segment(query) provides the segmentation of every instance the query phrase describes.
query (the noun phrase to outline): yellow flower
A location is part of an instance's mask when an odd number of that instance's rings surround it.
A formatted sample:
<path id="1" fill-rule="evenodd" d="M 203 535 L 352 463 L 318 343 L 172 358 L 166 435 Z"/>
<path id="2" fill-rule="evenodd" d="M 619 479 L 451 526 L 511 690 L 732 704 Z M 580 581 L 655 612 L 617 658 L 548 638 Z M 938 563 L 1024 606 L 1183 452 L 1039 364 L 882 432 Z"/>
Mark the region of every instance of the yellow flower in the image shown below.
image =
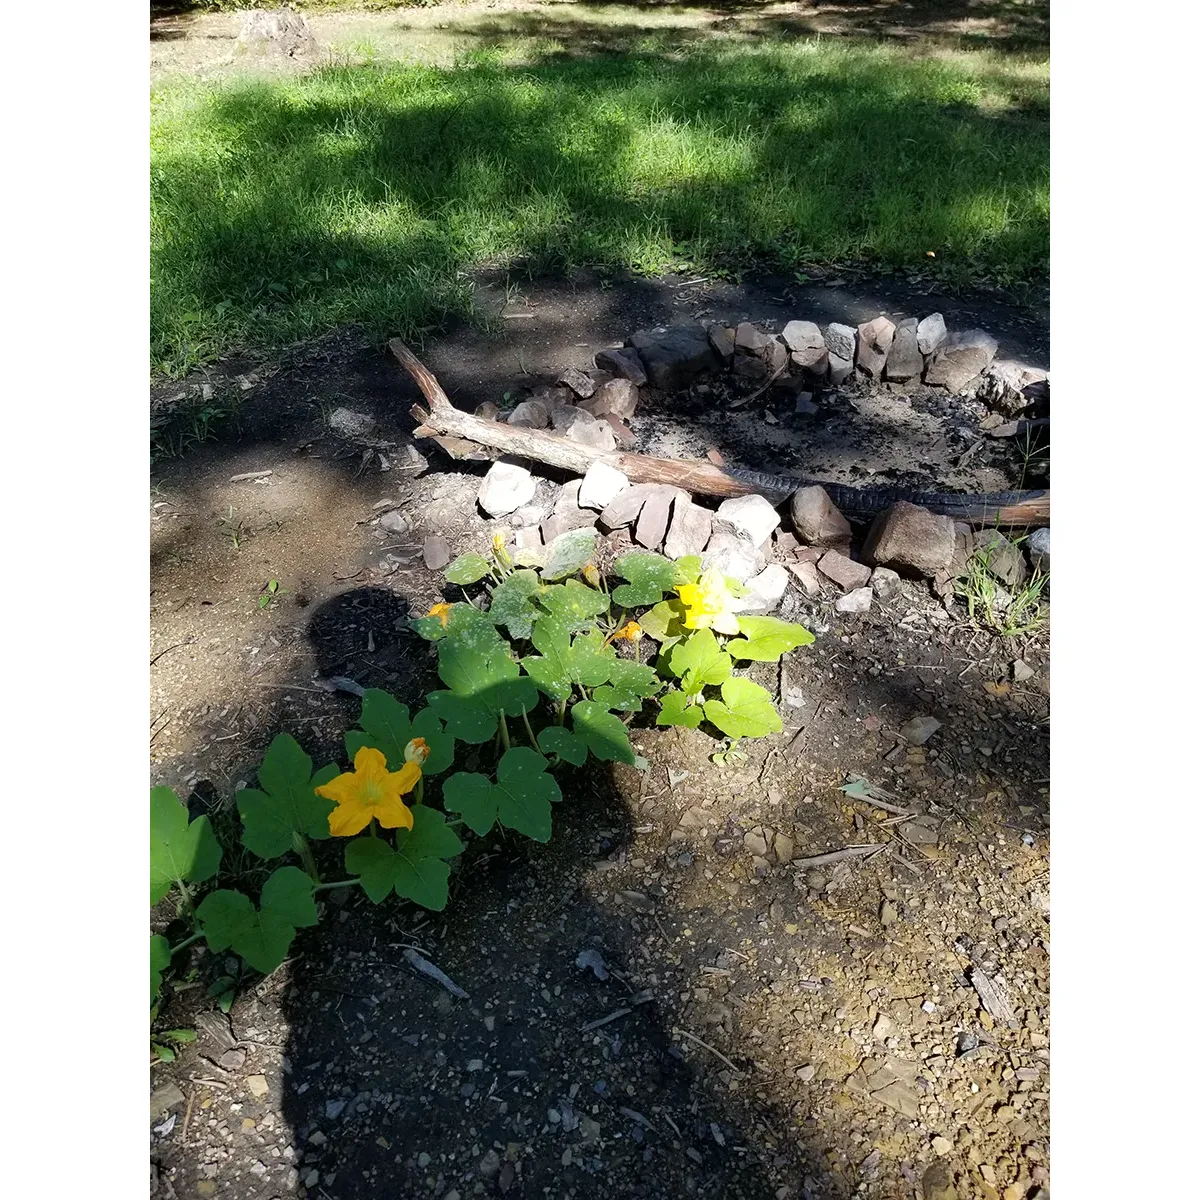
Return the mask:
<path id="1" fill-rule="evenodd" d="M 413 828 L 412 811 L 401 801 L 401 796 L 414 788 L 422 774 L 420 765 L 414 761 L 407 761 L 399 772 L 389 772 L 384 754 L 373 747 L 362 747 L 355 756 L 353 772 L 344 773 L 315 790 L 318 795 L 336 802 L 338 806 L 329 816 L 330 833 L 336 837 L 350 837 L 359 833 L 368 826 L 374 817 L 384 828 Z"/>
<path id="2" fill-rule="evenodd" d="M 414 763 L 421 768 L 429 757 L 430 749 L 425 739 L 417 736 L 406 744 L 404 752 L 406 763 Z"/>
<path id="3" fill-rule="evenodd" d="M 735 599 L 730 592 L 723 574 L 714 568 L 705 572 L 696 584 L 685 584 L 677 587 L 677 593 L 687 612 L 683 623 L 686 628 L 695 629 L 710 628 L 720 633 L 731 635 L 739 633 L 739 626 L 735 613 L 744 607 L 744 602 Z"/>
<path id="4" fill-rule="evenodd" d="M 493 551 L 495 559 L 500 566 L 506 568 L 513 565 L 513 560 L 506 547 L 507 536 L 503 534 L 496 534 L 493 538 Z"/>
<path id="5" fill-rule="evenodd" d="M 449 616 L 452 607 L 450 604 L 442 602 L 434 604 L 426 615 L 438 618 L 445 629 L 448 625 Z"/>
<path id="6" fill-rule="evenodd" d="M 638 641 L 641 637 L 643 632 L 641 626 L 635 621 L 631 620 L 612 634 L 609 640 L 624 640 L 632 642 Z"/>
<path id="7" fill-rule="evenodd" d="M 601 579 L 599 571 L 594 564 L 589 563 L 584 566 L 582 573 L 587 583 L 595 589 L 599 590 L 601 585 Z"/>

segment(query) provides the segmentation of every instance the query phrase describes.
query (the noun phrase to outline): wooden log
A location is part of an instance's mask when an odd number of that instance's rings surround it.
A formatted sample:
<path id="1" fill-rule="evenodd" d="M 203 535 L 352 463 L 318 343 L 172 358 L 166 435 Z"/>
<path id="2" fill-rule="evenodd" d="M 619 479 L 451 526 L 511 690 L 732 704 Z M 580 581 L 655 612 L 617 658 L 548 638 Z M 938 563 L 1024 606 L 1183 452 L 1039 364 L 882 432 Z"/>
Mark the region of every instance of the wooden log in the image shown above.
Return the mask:
<path id="1" fill-rule="evenodd" d="M 481 418 L 454 407 L 438 381 L 399 338 L 389 340 L 389 349 L 420 388 L 430 408 L 413 407 L 412 414 L 420 423 L 414 436 L 431 437 L 456 458 L 476 457 L 465 443 L 472 443 L 493 453 L 531 459 L 581 475 L 595 462 L 603 462 L 624 473 L 632 482 L 668 484 L 696 494 L 724 497 L 761 493 L 778 504 L 798 487 L 821 484 L 850 519 L 866 520 L 900 498 L 973 523 L 1012 526 L 1036 526 L 1049 524 L 1049 492 L 1005 493 L 998 496 L 947 495 L 881 488 L 856 489 L 824 481 L 771 476 L 753 472 L 734 472 L 706 460 L 678 460 L 625 452 L 603 452 L 552 433 Z"/>

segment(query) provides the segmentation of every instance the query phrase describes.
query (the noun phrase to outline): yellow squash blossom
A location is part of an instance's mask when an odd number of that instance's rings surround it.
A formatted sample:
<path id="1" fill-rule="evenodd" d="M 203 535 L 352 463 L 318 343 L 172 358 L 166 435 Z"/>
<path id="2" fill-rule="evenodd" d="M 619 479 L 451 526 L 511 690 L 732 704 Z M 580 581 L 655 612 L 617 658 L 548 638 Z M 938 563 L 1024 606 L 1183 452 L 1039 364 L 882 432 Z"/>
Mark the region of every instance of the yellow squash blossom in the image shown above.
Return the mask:
<path id="1" fill-rule="evenodd" d="M 406 763 L 415 763 L 418 767 L 422 767 L 429 757 L 430 749 L 425 739 L 421 737 L 416 737 L 408 742 L 405 747 L 404 754 Z"/>
<path id="2" fill-rule="evenodd" d="M 611 635 L 609 641 L 622 640 L 633 642 L 640 640 L 643 631 L 640 625 L 635 621 L 631 620 Z"/>
<path id="3" fill-rule="evenodd" d="M 723 573 L 714 568 L 705 572 L 696 584 L 684 584 L 676 588 L 679 598 L 686 610 L 684 626 L 690 629 L 710 628 L 720 633 L 731 635 L 740 633 L 736 614 L 745 604 L 732 596 Z"/>
<path id="4" fill-rule="evenodd" d="M 437 617 L 445 629 L 448 625 L 449 615 L 451 611 L 451 605 L 443 602 L 434 604 L 426 615 L 432 617 Z"/>
<path id="5" fill-rule="evenodd" d="M 600 590 L 601 586 L 601 577 L 599 572 L 595 565 L 591 563 L 587 563 L 583 568 L 582 573 L 586 582 L 595 589 Z"/>
<path id="6" fill-rule="evenodd" d="M 399 772 L 389 772 L 384 754 L 373 747 L 362 747 L 354 757 L 354 771 L 344 773 L 315 790 L 318 795 L 334 801 L 339 806 L 329 816 L 330 833 L 337 838 L 358 835 L 375 818 L 382 827 L 411 829 L 413 825 L 412 811 L 401 801 L 401 796 L 413 790 L 421 776 L 421 766 L 415 761 L 406 761 Z"/>

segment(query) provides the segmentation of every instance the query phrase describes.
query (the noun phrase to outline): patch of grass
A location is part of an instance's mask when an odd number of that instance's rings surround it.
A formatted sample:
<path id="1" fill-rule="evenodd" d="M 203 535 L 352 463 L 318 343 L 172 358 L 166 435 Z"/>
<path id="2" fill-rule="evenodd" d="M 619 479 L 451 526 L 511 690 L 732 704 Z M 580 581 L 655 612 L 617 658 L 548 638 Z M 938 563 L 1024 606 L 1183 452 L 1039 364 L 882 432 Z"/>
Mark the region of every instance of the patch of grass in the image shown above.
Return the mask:
<path id="1" fill-rule="evenodd" d="M 910 53 L 889 47 L 798 40 L 784 44 L 576 58 L 522 44 L 520 62 L 503 46 L 475 53 L 451 68 L 370 64 L 333 66 L 299 77 L 246 81 L 173 80 L 152 91 L 152 361 L 156 370 L 178 374 L 235 346 L 271 348 L 347 323 L 401 336 L 471 311 L 470 269 L 516 264 L 533 271 L 593 265 L 653 274 L 685 264 L 703 270 L 763 260 L 791 272 L 810 263 L 856 262 L 888 268 L 937 266 L 948 282 L 1020 282 L 1042 277 L 1048 265 L 1048 64 L 977 52 Z"/>
<path id="2" fill-rule="evenodd" d="M 965 576 L 956 581 L 955 590 L 966 601 L 970 618 L 977 624 L 1003 638 L 1012 638 L 1033 633 L 1043 629 L 1049 620 L 1043 596 L 1049 585 L 1049 576 L 1036 569 L 1024 583 L 1010 590 L 1003 587 L 989 571 L 989 550 L 979 549 L 968 560 Z"/>

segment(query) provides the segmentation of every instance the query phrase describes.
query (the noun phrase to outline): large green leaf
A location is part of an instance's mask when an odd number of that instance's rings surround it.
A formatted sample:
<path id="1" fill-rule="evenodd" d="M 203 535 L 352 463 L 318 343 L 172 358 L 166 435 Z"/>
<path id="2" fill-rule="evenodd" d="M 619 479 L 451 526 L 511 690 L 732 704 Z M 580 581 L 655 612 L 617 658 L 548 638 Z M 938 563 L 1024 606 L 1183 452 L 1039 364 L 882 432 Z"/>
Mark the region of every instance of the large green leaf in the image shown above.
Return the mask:
<path id="1" fill-rule="evenodd" d="M 686 584 L 696 584 L 702 572 L 702 559 L 700 555 L 685 555 L 675 560 L 675 574 L 674 587 Z"/>
<path id="2" fill-rule="evenodd" d="M 639 713 L 644 698 L 654 695 L 663 685 L 652 667 L 618 658 L 609 665 L 609 681 L 607 685 L 596 687 L 591 696 L 595 701 L 609 708 Z"/>
<path id="3" fill-rule="evenodd" d="M 728 642 L 725 649 L 735 659 L 773 662 L 795 648 L 813 643 L 815 639 L 813 634 L 800 624 L 788 622 L 769 616 L 750 616 L 738 614 L 738 623 L 741 636 Z"/>
<path id="4" fill-rule="evenodd" d="M 741 677 L 734 677 L 727 680 L 721 687 L 721 700 L 709 700 L 704 705 L 704 717 L 729 737 L 758 737 L 782 730 L 782 721 L 771 700 L 769 693 L 756 683 Z"/>
<path id="5" fill-rule="evenodd" d="M 455 636 L 476 625 L 491 627 L 490 617 L 471 604 L 462 602 L 450 605 L 445 624 L 440 616 L 428 616 L 410 620 L 410 627 L 427 641 L 439 641 L 447 637 Z"/>
<path id="6" fill-rule="evenodd" d="M 384 754 L 390 771 L 399 771 L 403 765 L 405 748 L 411 739 L 423 737 L 429 748 L 429 756 L 422 768 L 426 776 L 436 776 L 453 764 L 454 756 L 454 737 L 446 732 L 437 714 L 428 708 L 422 709 L 411 720 L 409 708 L 382 689 L 367 689 L 364 694 L 358 729 L 348 731 L 345 735 L 345 744 L 351 763 L 362 746 L 374 747 Z"/>
<path id="7" fill-rule="evenodd" d="M 462 586 L 473 584 L 488 574 L 492 566 L 491 559 L 476 553 L 465 553 L 460 555 L 445 568 L 444 577 L 448 582 Z"/>
<path id="8" fill-rule="evenodd" d="M 168 969 L 171 959 L 171 949 L 167 938 L 160 935 L 150 935 L 150 1003 L 153 1004 L 161 988 L 163 974 Z"/>
<path id="9" fill-rule="evenodd" d="M 682 726 L 693 729 L 698 727 L 704 716 L 702 707 L 698 704 L 689 704 L 689 697 L 679 689 L 671 689 L 660 698 L 661 708 L 655 723 L 660 726 Z"/>
<path id="10" fill-rule="evenodd" d="M 604 593 L 587 586 L 575 579 L 568 579 L 564 584 L 545 587 L 537 596 L 537 603 L 548 612 L 566 621 L 572 630 L 584 628 L 590 624 L 596 616 L 608 610 L 610 601 Z"/>
<path id="11" fill-rule="evenodd" d="M 658 642 L 664 652 L 686 635 L 687 631 L 683 624 L 687 612 L 680 600 L 672 597 L 661 601 L 639 617 L 638 622 L 645 633 Z"/>
<path id="12" fill-rule="evenodd" d="M 584 741 L 594 756 L 604 761 L 620 761 L 633 765 L 635 758 L 625 726 L 621 720 L 596 701 L 583 701 L 571 706 L 574 733 Z"/>
<path id="13" fill-rule="evenodd" d="M 553 582 L 578 573 L 590 559 L 595 550 L 596 534 L 592 529 L 578 529 L 567 531 L 555 537 L 546 549 L 541 572 L 542 579 L 547 582 Z"/>
<path id="14" fill-rule="evenodd" d="M 536 572 L 532 570 L 515 570 L 492 591 L 488 615 L 495 624 L 505 626 L 512 639 L 529 639 L 538 610 L 531 600 L 542 586 Z"/>
<path id="15" fill-rule="evenodd" d="M 395 890 L 396 894 L 435 911 L 443 911 L 448 900 L 449 867 L 444 860 L 463 852 L 463 845 L 454 830 L 447 827 L 443 813 L 424 805 L 413 808 L 413 829 L 397 831 L 395 851 L 382 837 L 360 837 L 347 844 L 345 856 L 346 870 L 359 876 L 363 889 L 372 901 L 379 903 Z"/>
<path id="16" fill-rule="evenodd" d="M 532 635 L 533 646 L 541 652 L 539 656 L 528 656 L 522 660 L 522 665 L 539 689 L 553 699 L 564 700 L 570 698 L 574 685 L 593 687 L 607 680 L 616 656 L 611 646 L 605 645 L 603 635 L 595 626 L 571 639 L 569 622 L 552 615 L 543 615 L 535 624 Z"/>
<path id="17" fill-rule="evenodd" d="M 447 732 L 459 740 L 475 743 L 485 741 L 494 734 L 500 712 L 514 716 L 533 710 L 537 702 L 537 690 L 532 680 L 522 675 L 519 665 L 510 657 L 507 645 L 489 623 L 486 627 L 472 627 L 455 636 L 439 641 L 439 674 L 451 692 L 434 692 L 429 697 L 430 705 L 446 724 Z"/>
<path id="18" fill-rule="evenodd" d="M 547 759 L 527 747 L 511 747 L 499 761 L 496 783 L 479 774 L 460 773 L 448 778 L 443 787 L 444 802 L 448 810 L 460 813 L 468 827 L 481 836 L 487 833 L 496 821 L 535 840 L 548 842 L 551 832 L 551 804 L 562 798 L 556 781 L 546 773 Z"/>
<path id="19" fill-rule="evenodd" d="M 297 927 L 316 924 L 317 916 L 313 895 L 314 882 L 298 868 L 287 866 L 277 870 L 265 882 L 258 910 L 242 892 L 224 889 L 212 892 L 196 909 L 196 917 L 210 949 L 216 953 L 231 948 L 252 967 L 266 974 L 276 969 L 284 960 L 293 940 Z"/>
<path id="20" fill-rule="evenodd" d="M 481 702 L 472 698 L 460 696 L 450 691 L 437 691 L 429 694 L 427 699 L 439 718 L 445 722 L 446 731 L 459 741 L 474 744 L 486 742 L 496 734 L 499 716 Z"/>
<path id="21" fill-rule="evenodd" d="M 572 733 L 561 726 L 552 725 L 543 729 L 537 736 L 539 748 L 544 755 L 557 754 L 559 758 L 576 766 L 582 766 L 587 757 L 587 745 Z"/>
<path id="22" fill-rule="evenodd" d="M 274 737 L 258 770 L 258 778 L 263 790 L 245 788 L 237 794 L 237 806 L 243 822 L 242 843 L 254 854 L 263 859 L 277 858 L 294 849 L 296 833 L 316 840 L 330 837 L 328 818 L 337 805 L 315 794 L 315 788 L 329 782 L 339 773 L 336 764 L 329 764 L 313 776 L 311 759 L 290 734 L 282 733 Z"/>
<path id="23" fill-rule="evenodd" d="M 696 695 L 706 686 L 718 684 L 729 678 L 732 672 L 732 659 L 721 647 L 712 631 L 706 628 L 693 631 L 685 638 L 672 646 L 659 660 L 662 666 L 680 680 L 683 691 L 690 696 Z"/>
<path id="24" fill-rule="evenodd" d="M 631 551 L 616 559 L 612 567 L 618 575 L 629 582 L 613 589 L 612 600 L 627 609 L 655 605 L 663 599 L 663 594 L 675 586 L 675 565 L 671 560 L 661 555 L 646 551 Z"/>
<path id="25" fill-rule="evenodd" d="M 222 849 L 206 816 L 201 816 L 189 823 L 186 810 L 171 787 L 161 786 L 150 789 L 150 904 L 154 905 L 161 901 L 176 881 L 201 883 L 216 874 L 222 858 Z"/>

